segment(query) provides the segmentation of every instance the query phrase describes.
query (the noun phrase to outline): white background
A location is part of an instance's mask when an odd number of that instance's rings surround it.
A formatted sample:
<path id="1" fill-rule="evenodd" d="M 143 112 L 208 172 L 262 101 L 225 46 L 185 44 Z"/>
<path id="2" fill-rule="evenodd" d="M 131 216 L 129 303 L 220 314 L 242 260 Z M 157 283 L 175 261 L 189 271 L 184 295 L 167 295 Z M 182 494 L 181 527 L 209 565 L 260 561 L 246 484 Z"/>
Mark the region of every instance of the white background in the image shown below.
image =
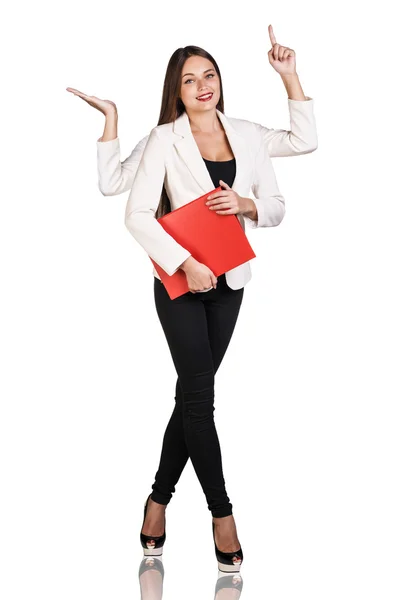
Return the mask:
<path id="1" fill-rule="evenodd" d="M 215 418 L 223 454 L 224 473 L 245 558 L 242 570 L 244 599 L 397 599 L 399 595 L 399 314 L 398 55 L 396 23 L 386 1 L 373 9 L 363 2 L 227 3 L 194 3 L 69 2 L 62 5 L 43 2 L 17 4 L 3 15 L 2 64 L 2 100 L 1 337 L 2 355 L 0 445 L 1 597 L 5 600 L 140 599 L 137 571 L 142 557 L 139 535 L 145 502 L 158 465 L 163 433 L 173 408 L 176 372 L 154 307 L 152 263 L 123 224 L 128 193 L 104 198 L 97 186 L 96 141 L 103 132 L 104 116 L 64 88 L 71 86 L 117 103 L 122 160 L 157 123 L 165 68 L 174 49 L 193 43 L 207 49 L 217 61 L 222 72 L 226 116 L 243 118 L 276 128 L 289 128 L 288 98 L 279 74 L 268 64 L 268 23 L 272 23 L 278 43 L 296 50 L 298 74 L 305 94 L 314 98 L 319 144 L 317 151 L 304 156 L 273 159 L 279 187 L 286 200 L 287 214 L 279 227 L 246 231 L 256 254 L 235 333 L 216 379 Z M 209 512 L 199 483 L 189 460 L 167 512 L 167 540 L 164 551 L 164 599 L 212 599 L 217 573 Z"/>

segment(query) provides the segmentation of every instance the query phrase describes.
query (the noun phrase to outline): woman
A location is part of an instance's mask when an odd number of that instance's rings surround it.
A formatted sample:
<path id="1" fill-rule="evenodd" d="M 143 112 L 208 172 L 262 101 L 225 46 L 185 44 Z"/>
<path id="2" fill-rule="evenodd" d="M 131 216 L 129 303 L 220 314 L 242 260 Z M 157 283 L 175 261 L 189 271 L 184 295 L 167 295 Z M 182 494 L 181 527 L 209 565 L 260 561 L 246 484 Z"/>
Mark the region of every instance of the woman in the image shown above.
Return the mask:
<path id="1" fill-rule="evenodd" d="M 268 26 L 272 47 L 268 54 L 270 63 L 281 75 L 289 96 L 291 131 L 269 129 L 255 123 L 225 117 L 221 76 L 217 63 L 209 53 L 195 46 L 177 49 L 171 56 L 165 78 L 159 123 L 138 145 L 127 160 L 121 164 L 116 128 L 116 109 L 112 102 L 77 94 L 108 116 L 103 137 L 98 142 L 99 185 L 104 195 L 114 195 L 131 188 L 126 208 L 125 223 L 130 232 L 152 258 L 170 275 L 180 269 L 185 272 L 189 288 L 187 294 L 171 300 L 154 268 L 154 296 L 157 313 L 168 343 L 177 373 L 175 406 L 164 435 L 161 457 L 152 490 L 145 504 L 143 525 L 140 537 L 145 554 L 161 555 L 165 539 L 165 509 L 189 457 L 203 489 L 212 518 L 215 549 L 220 571 L 238 571 L 243 560 L 243 553 L 238 539 L 230 501 L 225 488 L 220 447 L 214 421 L 214 378 L 231 339 L 241 306 L 245 285 L 251 278 L 250 264 L 246 263 L 218 277 L 205 265 L 197 261 L 162 228 L 156 218 L 220 186 L 222 190 L 209 195 L 208 207 L 221 215 L 236 214 L 243 228 L 247 224 L 253 228 L 279 225 L 284 215 L 285 204 L 277 185 L 270 157 L 309 153 L 316 149 L 317 141 L 312 99 L 303 95 L 295 68 L 295 52 L 291 49 L 277 44 L 271 26 Z M 254 192 L 255 200 L 246 197 L 250 189 Z"/>

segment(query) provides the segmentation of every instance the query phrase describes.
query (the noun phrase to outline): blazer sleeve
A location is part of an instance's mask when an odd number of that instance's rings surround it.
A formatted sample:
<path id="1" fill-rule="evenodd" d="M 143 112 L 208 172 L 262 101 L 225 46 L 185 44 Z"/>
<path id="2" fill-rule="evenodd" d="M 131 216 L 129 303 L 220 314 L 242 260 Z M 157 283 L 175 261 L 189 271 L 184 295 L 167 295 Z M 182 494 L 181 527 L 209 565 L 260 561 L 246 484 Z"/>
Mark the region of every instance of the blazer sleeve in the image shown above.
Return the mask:
<path id="1" fill-rule="evenodd" d="M 318 143 L 314 110 L 314 102 L 313 98 L 306 96 L 306 100 L 295 100 L 288 98 L 288 102 L 290 121 L 290 130 L 280 129 L 271 129 L 257 123 L 256 125 L 259 131 L 262 135 L 267 146 L 270 157 L 282 157 L 299 155 L 313 152 L 317 149 Z"/>
<path id="2" fill-rule="evenodd" d="M 283 218 L 285 213 L 285 200 L 279 190 L 271 159 L 268 152 L 267 145 L 263 136 L 261 136 L 261 142 L 255 160 L 255 166 L 252 186 L 250 187 L 255 198 L 254 202 L 256 206 L 258 215 L 257 220 L 253 220 L 243 215 L 246 223 L 250 228 L 267 227 L 275 226 L 279 225 Z"/>
<path id="3" fill-rule="evenodd" d="M 167 233 L 155 217 L 155 213 L 159 204 L 161 193 L 166 171 L 165 154 L 165 148 L 157 132 L 157 128 L 152 128 L 138 168 L 128 199 L 125 214 L 125 225 L 136 240 L 144 249 L 151 258 L 166 271 L 168 275 L 173 275 L 184 261 L 192 254 L 183 247 L 171 236 Z"/>
<path id="4" fill-rule="evenodd" d="M 118 137 L 104 142 L 97 139 L 97 158 L 98 180 L 98 186 L 101 192 L 105 196 L 111 196 L 120 194 L 130 189 L 133 183 L 139 163 L 145 147 L 148 137 L 147 136 L 140 140 L 127 158 L 121 162 L 120 149 L 120 141 Z"/>

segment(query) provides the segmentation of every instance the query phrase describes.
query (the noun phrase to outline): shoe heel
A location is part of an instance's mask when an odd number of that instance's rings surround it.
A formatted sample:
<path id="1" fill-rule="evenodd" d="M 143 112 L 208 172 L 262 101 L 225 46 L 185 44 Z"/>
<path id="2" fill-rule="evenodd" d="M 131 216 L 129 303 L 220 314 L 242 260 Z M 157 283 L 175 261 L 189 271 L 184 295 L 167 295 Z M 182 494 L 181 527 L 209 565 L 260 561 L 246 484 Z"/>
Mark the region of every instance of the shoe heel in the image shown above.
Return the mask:
<path id="1" fill-rule="evenodd" d="M 163 553 L 163 548 L 166 538 L 166 528 L 162 536 L 150 536 L 140 533 L 140 539 L 143 550 L 144 556 L 161 556 Z M 149 494 L 144 506 L 144 516 L 142 526 L 142 530 L 145 521 L 148 502 L 151 494 Z"/>

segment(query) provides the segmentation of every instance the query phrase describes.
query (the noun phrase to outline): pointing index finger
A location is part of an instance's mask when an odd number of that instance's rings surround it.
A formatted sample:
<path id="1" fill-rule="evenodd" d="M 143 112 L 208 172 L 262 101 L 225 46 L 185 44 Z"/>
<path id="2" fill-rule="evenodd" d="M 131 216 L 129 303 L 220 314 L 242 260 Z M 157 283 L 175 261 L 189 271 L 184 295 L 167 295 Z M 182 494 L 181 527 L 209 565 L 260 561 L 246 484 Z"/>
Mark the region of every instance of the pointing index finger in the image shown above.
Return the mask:
<path id="1" fill-rule="evenodd" d="M 274 35 L 272 26 L 271 23 L 268 27 L 268 28 L 270 39 L 272 46 L 275 44 L 276 44 L 276 39 Z"/>

